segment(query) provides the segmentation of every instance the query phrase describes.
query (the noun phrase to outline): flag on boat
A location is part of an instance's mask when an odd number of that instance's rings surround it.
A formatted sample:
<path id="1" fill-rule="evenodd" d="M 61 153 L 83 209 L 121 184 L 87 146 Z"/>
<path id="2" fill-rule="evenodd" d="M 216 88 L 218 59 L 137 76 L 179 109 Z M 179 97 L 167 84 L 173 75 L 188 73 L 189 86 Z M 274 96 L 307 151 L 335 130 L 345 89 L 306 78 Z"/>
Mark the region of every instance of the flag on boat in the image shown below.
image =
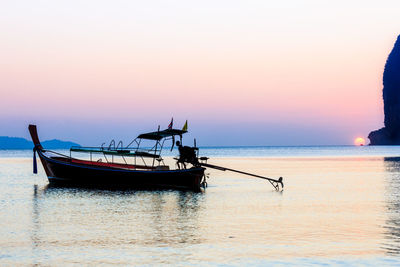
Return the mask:
<path id="1" fill-rule="evenodd" d="M 188 125 L 187 119 L 182 129 L 183 131 L 187 131 Z"/>
<path id="2" fill-rule="evenodd" d="M 172 117 L 170 124 L 168 125 L 168 129 L 172 129 L 173 125 L 173 119 Z"/>

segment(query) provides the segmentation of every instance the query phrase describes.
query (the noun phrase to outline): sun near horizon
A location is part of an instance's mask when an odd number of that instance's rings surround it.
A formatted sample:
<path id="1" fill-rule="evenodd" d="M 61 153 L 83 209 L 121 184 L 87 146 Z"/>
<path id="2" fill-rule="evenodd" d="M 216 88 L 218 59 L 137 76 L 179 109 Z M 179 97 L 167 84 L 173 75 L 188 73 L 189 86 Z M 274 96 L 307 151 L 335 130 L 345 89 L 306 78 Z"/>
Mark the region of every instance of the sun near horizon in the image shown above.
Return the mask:
<path id="1" fill-rule="evenodd" d="M 94 146 L 117 137 L 128 141 L 138 131 L 150 131 L 163 123 L 168 124 L 171 117 L 190 121 L 190 132 L 204 145 L 214 146 L 249 145 L 352 145 L 354 133 L 363 134 L 382 127 L 383 107 L 381 82 L 385 61 L 398 35 L 400 2 L 392 0 L 383 5 L 378 1 L 322 1 L 314 0 L 252 1 L 250 5 L 245 1 L 83 1 L 32 1 L 1 1 L 0 79 L 1 87 L 0 109 L 1 135 L 29 137 L 25 126 L 30 123 L 37 123 L 46 135 L 42 138 L 58 138 Z"/>
<path id="2" fill-rule="evenodd" d="M 357 137 L 354 141 L 354 145 L 359 146 L 364 146 L 366 142 L 364 138 L 362 137 Z"/>

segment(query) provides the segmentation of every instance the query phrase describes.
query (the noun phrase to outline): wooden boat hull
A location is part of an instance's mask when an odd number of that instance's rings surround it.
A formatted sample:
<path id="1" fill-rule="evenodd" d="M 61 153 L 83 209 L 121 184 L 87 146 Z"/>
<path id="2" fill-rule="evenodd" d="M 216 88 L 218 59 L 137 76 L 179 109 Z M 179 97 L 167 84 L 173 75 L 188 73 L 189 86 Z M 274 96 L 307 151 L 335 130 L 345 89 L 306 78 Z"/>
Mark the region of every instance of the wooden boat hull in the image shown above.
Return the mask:
<path id="1" fill-rule="evenodd" d="M 137 188 L 143 189 L 168 188 L 200 191 L 201 189 L 205 168 L 200 167 L 180 170 L 135 170 L 123 168 L 118 168 L 75 163 L 71 159 L 67 158 L 62 160 L 57 157 L 47 157 L 40 148 L 37 152 L 45 170 L 50 184 L 54 185 L 63 186 L 93 187 L 100 188 L 120 188 L 124 189 Z"/>

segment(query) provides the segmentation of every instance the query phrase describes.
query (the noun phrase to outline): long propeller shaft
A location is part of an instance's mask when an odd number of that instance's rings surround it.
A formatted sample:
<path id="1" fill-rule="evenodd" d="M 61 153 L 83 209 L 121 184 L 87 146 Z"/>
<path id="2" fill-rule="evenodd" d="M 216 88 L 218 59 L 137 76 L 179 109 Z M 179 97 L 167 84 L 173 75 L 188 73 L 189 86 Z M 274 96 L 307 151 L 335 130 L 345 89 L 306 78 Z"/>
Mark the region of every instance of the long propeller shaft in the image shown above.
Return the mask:
<path id="1" fill-rule="evenodd" d="M 279 186 L 280 184 L 283 190 L 284 185 L 283 184 L 282 177 L 278 178 L 280 179 L 275 179 L 267 177 L 254 174 L 246 172 L 233 169 L 215 165 L 210 164 L 206 163 L 199 163 L 201 166 L 215 169 L 223 171 L 229 171 L 238 173 L 254 177 L 266 180 L 270 182 L 275 188 L 277 190 L 279 190 Z"/>

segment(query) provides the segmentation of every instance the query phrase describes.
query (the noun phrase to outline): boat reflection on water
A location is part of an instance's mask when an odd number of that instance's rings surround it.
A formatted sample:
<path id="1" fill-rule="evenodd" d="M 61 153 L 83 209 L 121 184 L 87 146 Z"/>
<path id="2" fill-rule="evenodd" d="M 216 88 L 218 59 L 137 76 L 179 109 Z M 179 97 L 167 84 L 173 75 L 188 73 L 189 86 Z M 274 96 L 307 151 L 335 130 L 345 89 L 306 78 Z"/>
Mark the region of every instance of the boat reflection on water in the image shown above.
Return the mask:
<path id="1" fill-rule="evenodd" d="M 74 250 L 79 250 L 84 247 L 93 249 L 103 247 L 110 250 L 110 255 L 117 250 L 132 250 L 136 247 L 162 247 L 197 244 L 202 243 L 199 228 L 200 213 L 204 209 L 203 205 L 206 194 L 197 193 L 190 191 L 124 191 L 97 190 L 78 188 L 61 188 L 35 185 L 33 189 L 33 209 L 31 233 L 32 253 L 39 260 L 41 254 L 52 251 L 52 257 L 59 260 L 61 256 L 56 254 L 64 248 L 68 247 Z M 103 257 L 107 250 L 102 250 Z M 77 254 L 71 251 L 71 256 Z M 94 258 L 97 254 L 92 251 Z"/>
<path id="2" fill-rule="evenodd" d="M 33 205 L 32 214 L 32 222 L 31 231 L 30 237 L 32 245 L 31 244 L 32 254 L 32 265 L 36 266 L 40 264 L 39 259 L 34 255 L 38 255 L 40 252 L 40 238 L 39 233 L 41 233 L 41 231 L 39 213 L 40 208 L 39 207 L 39 203 L 38 199 L 41 194 L 45 191 L 48 185 L 39 188 L 39 187 L 36 183 L 33 187 L 33 192 L 32 207 Z"/>
<path id="3" fill-rule="evenodd" d="M 385 228 L 385 241 L 383 247 L 387 254 L 394 255 L 400 255 L 400 157 L 388 157 L 384 158 L 385 176 L 385 192 L 386 216 L 387 216 Z"/>
<path id="4" fill-rule="evenodd" d="M 27 234 L 28 244 L 20 250 L 20 243 L 26 240 L 25 236 L 10 234 L 3 239 L 13 239 L 20 262 L 25 261 L 29 265 L 94 265 L 98 264 L 143 265 L 198 265 L 202 263 L 213 265 L 238 265 L 249 262 L 255 265 L 311 265 L 334 265 L 341 261 L 345 265 L 388 265 L 398 258 L 400 250 L 400 159 L 378 157 L 297 158 L 273 159 L 227 158 L 215 159 L 216 164 L 224 166 L 236 166 L 244 170 L 251 169 L 262 174 L 267 168 L 282 173 L 291 184 L 282 194 L 277 194 L 267 184 L 260 181 L 215 172 L 210 174 L 214 178 L 204 194 L 190 191 L 127 191 L 72 188 L 56 188 L 44 186 L 45 176 L 41 185 L 32 188 L 31 183 L 32 176 L 26 178 L 26 190 L 21 193 L 11 187 L 5 191 L 14 193 L 21 200 L 30 192 L 27 208 L 34 214 L 23 219 L 26 210 L 21 207 L 7 210 L 7 214 L 16 218 L 12 227 L 5 223 L 3 233 L 8 233 L 10 229 L 22 229 Z M 29 160 L 26 169 L 30 169 Z"/>

